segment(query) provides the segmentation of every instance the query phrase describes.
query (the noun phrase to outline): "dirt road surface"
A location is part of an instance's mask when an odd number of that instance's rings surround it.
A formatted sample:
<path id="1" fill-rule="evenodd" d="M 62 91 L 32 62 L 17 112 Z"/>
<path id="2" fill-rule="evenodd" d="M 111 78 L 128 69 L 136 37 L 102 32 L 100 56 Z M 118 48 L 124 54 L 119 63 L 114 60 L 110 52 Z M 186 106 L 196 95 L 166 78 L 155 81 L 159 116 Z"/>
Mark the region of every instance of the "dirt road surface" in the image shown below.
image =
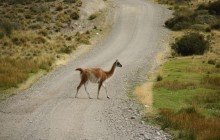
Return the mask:
<path id="1" fill-rule="evenodd" d="M 156 66 L 156 54 L 164 49 L 163 42 L 168 38 L 169 32 L 163 26 L 164 21 L 170 16 L 170 12 L 164 8 L 145 0 L 112 0 L 115 6 L 114 15 L 112 19 L 114 22 L 112 30 L 106 38 L 87 51 L 71 60 L 65 65 L 58 68 L 46 76 L 42 78 L 30 88 L 8 99 L 0 104 L 0 140 L 73 140 L 84 139 L 88 140 L 103 139 L 122 139 L 153 139 L 158 140 L 171 139 L 170 136 L 158 128 L 153 127 L 143 123 L 138 105 L 127 96 L 134 86 L 139 83 L 145 81 L 147 73 Z M 108 92 L 111 99 L 106 99 L 105 90 L 101 88 L 100 96 L 101 100 L 96 100 L 97 92 L 97 84 L 89 84 L 88 89 L 90 96 L 94 99 L 88 99 L 83 87 L 79 92 L 78 98 L 74 98 L 76 92 L 76 88 L 80 81 L 79 72 L 74 69 L 80 67 L 84 68 L 89 67 L 100 67 L 106 70 L 110 69 L 113 63 L 117 58 L 124 67 L 117 69 L 114 75 L 107 84 Z M 76 54 L 80 52 L 79 49 Z"/>

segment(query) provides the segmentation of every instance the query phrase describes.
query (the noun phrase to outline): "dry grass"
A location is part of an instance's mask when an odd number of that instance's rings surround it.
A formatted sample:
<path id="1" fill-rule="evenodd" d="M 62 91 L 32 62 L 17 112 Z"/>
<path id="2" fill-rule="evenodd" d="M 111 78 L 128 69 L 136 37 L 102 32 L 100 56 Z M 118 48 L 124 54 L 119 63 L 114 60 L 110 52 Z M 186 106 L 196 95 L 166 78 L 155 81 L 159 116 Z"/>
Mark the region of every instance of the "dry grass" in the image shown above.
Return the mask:
<path id="1" fill-rule="evenodd" d="M 82 5 L 82 0 L 65 0 L 61 2 L 54 0 L 32 0 L 34 1 L 24 0 L 19 1 L 13 0 L 12 3 L 6 0 L 3 0 L 0 5 L 0 79 L 0 90 L 18 86 L 29 78 L 31 74 L 43 70 L 49 71 L 55 62 L 66 57 L 66 54 L 72 53 L 80 44 L 90 44 L 90 37 L 95 34 L 95 32 L 92 26 L 97 24 L 90 25 L 89 21 L 85 21 L 87 22 L 85 26 L 89 26 L 88 28 L 80 28 L 81 24 L 77 21 L 80 17 L 80 8 Z M 85 23 L 82 23 L 83 27 Z"/>
<path id="2" fill-rule="evenodd" d="M 209 76 L 205 77 L 202 81 L 202 84 L 206 86 L 207 87 L 218 89 L 220 89 L 220 77 L 218 76 L 216 77 Z"/>
<path id="3" fill-rule="evenodd" d="M 1 74 L 0 79 L 0 87 L 12 87 L 10 86 L 16 87 L 18 83 L 20 83 L 27 79 L 28 75 L 27 77 L 26 73 L 35 72 L 36 72 L 37 68 L 37 65 L 33 62 L 32 62 L 25 60 L 18 60 L 7 58 L 5 58 L 0 60 L 0 70 Z"/>
<path id="4" fill-rule="evenodd" d="M 153 84 L 152 82 L 148 82 L 140 86 L 138 86 L 136 87 L 134 93 L 140 102 L 142 104 L 146 107 L 146 111 L 150 112 L 152 108 L 153 99 L 152 90 Z"/>
<path id="5" fill-rule="evenodd" d="M 76 33 L 76 37 L 75 35 L 76 39 L 76 42 L 80 44 L 84 44 L 89 45 L 90 43 L 90 32 L 88 31 L 82 34 L 78 33 L 80 32 Z"/>
<path id="6" fill-rule="evenodd" d="M 183 109 L 176 113 L 175 113 L 168 109 L 162 109 L 160 110 L 160 114 L 163 116 L 162 121 L 163 121 L 165 126 L 163 127 L 168 127 L 168 126 L 172 128 L 179 129 L 183 130 L 188 132 L 188 134 L 183 136 L 181 135 L 177 136 L 180 138 L 190 139 L 203 140 L 216 140 L 220 138 L 220 119 L 219 117 L 215 118 L 206 118 L 202 116 L 198 113 L 194 107 L 190 107 L 192 108 L 187 108 Z"/>
<path id="7" fill-rule="evenodd" d="M 35 73 L 39 70 L 37 69 L 42 69 L 49 70 L 52 64 L 53 59 L 51 58 L 53 57 L 43 57 L 45 58 L 31 59 L 32 60 L 24 59 L 20 59 L 4 58 L 0 59 L 0 89 L 6 89 L 12 87 L 18 87 L 19 84 L 23 82 L 28 78 L 30 73 Z"/>

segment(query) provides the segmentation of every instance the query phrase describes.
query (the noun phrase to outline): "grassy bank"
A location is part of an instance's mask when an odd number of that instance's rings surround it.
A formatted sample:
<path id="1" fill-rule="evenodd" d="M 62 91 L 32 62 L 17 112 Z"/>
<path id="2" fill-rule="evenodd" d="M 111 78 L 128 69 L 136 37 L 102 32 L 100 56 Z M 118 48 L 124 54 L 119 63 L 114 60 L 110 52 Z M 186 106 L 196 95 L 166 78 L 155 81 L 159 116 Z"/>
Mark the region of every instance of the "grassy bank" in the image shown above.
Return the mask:
<path id="1" fill-rule="evenodd" d="M 210 64 L 204 57 L 200 56 L 196 56 L 194 57 L 183 57 L 168 60 L 162 67 L 160 77 L 162 78 L 156 82 L 153 90 L 154 100 L 153 104 L 156 109 L 160 115 L 160 117 L 156 119 L 158 120 L 164 129 L 169 128 L 176 130 L 175 132 L 178 132 L 174 138 L 181 139 L 220 139 L 220 134 L 218 130 L 220 129 L 220 69 L 216 65 Z"/>
<path id="2" fill-rule="evenodd" d="M 19 87 L 34 75 L 42 71 L 47 72 L 51 70 L 57 61 L 62 60 L 68 55 L 74 52 L 77 47 L 82 44 L 88 45 L 91 44 L 92 37 L 102 32 L 103 24 L 105 21 L 101 12 L 97 12 L 96 17 L 92 19 L 85 18 L 81 18 L 81 9 L 84 8 L 81 0 L 66 0 L 62 1 L 50 0 L 9 0 L 0 0 L 0 96 L 3 95 L 2 99 L 7 96 L 1 94 L 11 89 L 15 89 Z"/>

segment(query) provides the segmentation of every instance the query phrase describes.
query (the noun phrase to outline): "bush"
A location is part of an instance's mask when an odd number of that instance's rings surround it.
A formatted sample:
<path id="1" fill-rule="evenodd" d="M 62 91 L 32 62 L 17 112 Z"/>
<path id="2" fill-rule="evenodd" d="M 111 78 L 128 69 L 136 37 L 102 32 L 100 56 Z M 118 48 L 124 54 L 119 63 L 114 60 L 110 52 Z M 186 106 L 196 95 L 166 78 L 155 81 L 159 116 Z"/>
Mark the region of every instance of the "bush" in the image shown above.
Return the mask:
<path id="1" fill-rule="evenodd" d="M 2 32 L 0 32 L 0 38 L 1 40 L 4 36 L 4 33 Z"/>
<path id="2" fill-rule="evenodd" d="M 219 30 L 220 28 L 220 20 L 217 21 L 217 22 L 211 25 L 211 28 L 214 29 Z"/>
<path id="3" fill-rule="evenodd" d="M 220 15 L 220 1 L 218 1 L 220 0 L 216 1 L 210 4 L 209 7 L 209 12 L 212 14 Z"/>
<path id="4" fill-rule="evenodd" d="M 171 18 L 165 22 L 165 26 L 170 29 L 173 30 L 180 30 L 188 28 L 192 23 L 190 22 L 192 22 L 190 18 L 186 16 L 176 16 L 172 18 Z"/>
<path id="5" fill-rule="evenodd" d="M 99 13 L 93 13 L 95 14 L 91 14 L 88 19 L 88 20 L 92 20 L 96 18 L 97 18 L 98 14 Z"/>
<path id="6" fill-rule="evenodd" d="M 53 2 L 57 0 L 55 0 L 44 0 L 44 2 Z"/>
<path id="7" fill-rule="evenodd" d="M 181 55 L 186 56 L 196 54 L 203 54 L 207 49 L 208 51 L 209 46 L 209 42 L 208 41 L 204 39 L 204 36 L 198 33 L 191 33 L 187 34 L 180 38 L 176 40 L 176 42 L 171 45 L 171 48 L 177 53 Z"/>
<path id="8" fill-rule="evenodd" d="M 160 75 L 158 75 L 156 79 L 156 81 L 162 81 L 163 77 Z"/>
<path id="9" fill-rule="evenodd" d="M 38 29 L 41 29 L 42 27 L 42 25 L 38 23 L 36 23 L 31 25 L 30 24 L 29 28 L 34 30 Z"/>
<path id="10" fill-rule="evenodd" d="M 64 2 L 71 3 L 76 3 L 78 1 L 76 0 L 64 0 Z"/>
<path id="11" fill-rule="evenodd" d="M 203 3 L 199 5 L 198 6 L 196 10 L 208 10 L 208 5 Z"/>
<path id="12" fill-rule="evenodd" d="M 2 35 L 3 33 L 8 36 L 9 37 L 10 37 L 12 33 L 14 28 L 15 28 L 12 23 L 8 22 L 1 22 L 0 20 L 0 30 L 1 28 L 3 32 L 2 31 Z"/>
<path id="13" fill-rule="evenodd" d="M 210 59 L 208 60 L 208 64 L 216 65 L 214 64 L 216 64 L 216 60 Z"/>
<path id="14" fill-rule="evenodd" d="M 65 46 L 59 50 L 61 51 L 59 52 L 68 54 L 72 53 L 72 52 L 75 48 L 75 46 Z"/>
<path id="15" fill-rule="evenodd" d="M 32 0 L 9 0 L 5 2 L 8 2 L 6 3 L 13 4 L 28 4 L 32 2 Z"/>
<path id="16" fill-rule="evenodd" d="M 48 9 L 49 8 L 45 5 L 41 4 L 37 5 L 33 5 L 30 7 L 30 11 L 34 14 L 38 14 L 46 12 Z"/>
<path id="17" fill-rule="evenodd" d="M 74 20 L 78 20 L 80 16 L 79 15 L 77 12 L 74 12 L 71 14 L 71 18 Z"/>
<path id="18" fill-rule="evenodd" d="M 216 68 L 220 68 L 220 63 L 217 63 L 216 66 Z"/>
<path id="19" fill-rule="evenodd" d="M 46 29 L 43 29 L 38 32 L 39 34 L 44 36 L 48 36 L 48 33 Z"/>
<path id="20" fill-rule="evenodd" d="M 210 24 L 211 25 L 217 22 L 217 18 L 215 16 L 211 15 L 199 15 L 195 17 L 195 23 L 200 24 Z"/>
<path id="21" fill-rule="evenodd" d="M 62 11 L 63 9 L 62 5 L 59 5 L 56 9 L 56 11 Z"/>
<path id="22" fill-rule="evenodd" d="M 195 24 L 191 26 L 191 29 L 193 29 L 197 31 L 201 31 L 210 32 L 211 31 L 211 27 L 207 24 Z"/>

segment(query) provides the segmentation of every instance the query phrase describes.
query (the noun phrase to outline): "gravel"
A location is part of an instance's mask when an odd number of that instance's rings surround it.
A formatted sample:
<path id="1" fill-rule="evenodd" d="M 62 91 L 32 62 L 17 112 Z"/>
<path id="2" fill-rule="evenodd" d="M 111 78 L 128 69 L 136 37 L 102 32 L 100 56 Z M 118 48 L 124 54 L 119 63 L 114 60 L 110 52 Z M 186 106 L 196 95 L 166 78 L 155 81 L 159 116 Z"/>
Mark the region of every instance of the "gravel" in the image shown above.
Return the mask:
<path id="1" fill-rule="evenodd" d="M 143 0 L 111 0 L 114 4 L 114 12 L 111 11 L 112 16 L 110 18 L 114 23 L 111 31 L 106 38 L 96 44 L 95 47 L 86 47 L 78 49 L 75 53 L 74 57 L 65 65 L 61 66 L 41 79 L 30 88 L 8 99 L 0 104 L 0 139 L 18 140 L 19 139 L 26 140 L 33 139 L 31 140 L 48 139 L 46 140 L 63 139 L 67 140 L 78 139 L 94 140 L 97 139 L 111 139 L 160 140 L 172 139 L 170 135 L 164 132 L 159 128 L 145 124 L 141 119 L 142 114 L 140 110 L 141 107 L 133 100 L 127 97 L 131 93 L 134 86 L 142 82 L 146 81 L 146 76 L 148 72 L 158 66 L 157 65 L 155 56 L 164 49 L 164 40 L 168 40 L 169 36 L 169 31 L 164 28 L 163 23 L 171 14 L 167 9 L 149 1 Z M 97 90 L 97 84 L 89 84 L 88 89 L 90 96 L 94 99 L 88 99 L 86 93 L 82 87 L 79 92 L 78 98 L 74 98 L 76 92 L 76 88 L 80 81 L 79 72 L 74 70 L 78 67 L 99 67 L 108 70 L 117 58 L 124 67 L 118 68 L 113 76 L 106 85 L 111 99 L 107 99 L 103 89 L 101 89 L 100 96 L 100 100 L 96 100 Z"/>

